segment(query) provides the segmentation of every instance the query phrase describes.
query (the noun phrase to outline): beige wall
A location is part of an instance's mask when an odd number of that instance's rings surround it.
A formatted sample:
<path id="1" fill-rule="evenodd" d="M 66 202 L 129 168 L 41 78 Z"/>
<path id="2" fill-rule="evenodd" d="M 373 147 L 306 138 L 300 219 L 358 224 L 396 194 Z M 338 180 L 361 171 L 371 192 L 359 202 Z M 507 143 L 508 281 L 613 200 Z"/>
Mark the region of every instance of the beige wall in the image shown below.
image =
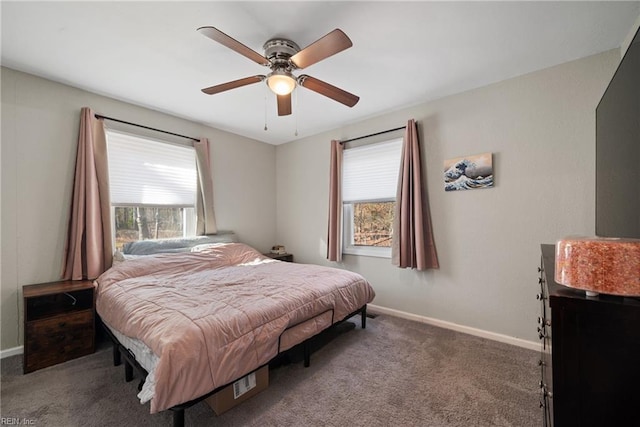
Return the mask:
<path id="1" fill-rule="evenodd" d="M 329 154 L 330 140 L 350 138 L 404 125 L 410 117 L 419 122 L 435 238 L 441 267 L 437 271 L 417 272 L 392 267 L 388 259 L 347 256 L 338 267 L 360 272 L 373 284 L 377 294 L 374 304 L 388 308 L 531 341 L 536 341 L 536 318 L 539 314 L 537 274 L 541 243 L 552 243 L 566 235 L 594 235 L 595 216 L 595 108 L 619 60 L 619 50 L 607 52 L 375 118 L 350 126 L 277 147 L 277 239 L 301 262 L 334 265 L 325 260 L 326 249 Z M 442 172 L 444 159 L 493 151 L 494 158 L 495 188 L 444 193 Z"/>
<path id="2" fill-rule="evenodd" d="M 195 137 L 207 137 L 211 140 L 215 211 L 219 229 L 235 230 L 241 240 L 265 252 L 275 241 L 275 147 L 188 121 L 8 69 L 2 68 L 1 82 L 2 86 L 1 209 L 1 350 L 9 349 L 22 344 L 22 314 L 21 285 L 57 280 L 60 276 L 72 187 L 80 108 L 87 105 L 102 114 Z"/>
<path id="3" fill-rule="evenodd" d="M 216 212 L 219 228 L 236 230 L 242 240 L 264 251 L 274 243 L 284 244 L 300 262 L 335 265 L 325 261 L 329 143 L 331 138 L 344 139 L 403 125 L 412 117 L 419 121 L 435 237 L 442 269 L 420 273 L 391 267 L 386 259 L 349 256 L 338 267 L 360 272 L 370 280 L 377 292 L 376 305 L 533 341 L 539 306 L 535 298 L 540 243 L 551 243 L 568 234 L 594 234 L 595 107 L 619 61 L 618 49 L 499 83 L 385 115 L 316 136 L 276 147 L 15 71 L 2 68 L 1 227 L 1 350 L 11 349 L 22 343 L 21 285 L 58 279 L 60 272 L 71 192 L 80 107 L 89 105 L 99 113 L 184 134 L 211 138 L 212 144 Z M 442 160 L 487 151 L 494 152 L 495 189 L 444 193 L 442 181 Z"/>

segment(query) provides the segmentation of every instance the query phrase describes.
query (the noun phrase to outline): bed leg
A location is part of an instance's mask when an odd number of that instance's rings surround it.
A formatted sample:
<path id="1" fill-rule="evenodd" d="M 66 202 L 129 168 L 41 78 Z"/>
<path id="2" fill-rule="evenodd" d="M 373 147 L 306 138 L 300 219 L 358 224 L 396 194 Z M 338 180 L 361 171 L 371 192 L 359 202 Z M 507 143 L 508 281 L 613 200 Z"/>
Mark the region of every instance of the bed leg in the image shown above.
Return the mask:
<path id="1" fill-rule="evenodd" d="M 303 344 L 304 368 L 305 366 L 305 368 L 310 366 L 310 352 L 309 339 L 307 339 Z"/>
<path id="2" fill-rule="evenodd" d="M 362 309 L 360 314 L 361 316 L 361 328 L 364 329 L 366 328 L 366 321 L 367 315 L 366 310 L 367 312 L 367 307 L 365 304 Z"/>
<path id="3" fill-rule="evenodd" d="M 132 381 L 133 379 L 133 366 L 126 360 L 124 361 L 125 373 L 125 381 L 128 382 Z"/>
<path id="4" fill-rule="evenodd" d="M 117 344 L 114 341 L 113 346 L 113 365 L 115 366 L 119 366 L 121 363 L 121 355 Z"/>
<path id="5" fill-rule="evenodd" d="M 176 409 L 172 408 L 173 414 L 173 427 L 184 427 L 185 418 L 184 415 L 184 408 Z"/>

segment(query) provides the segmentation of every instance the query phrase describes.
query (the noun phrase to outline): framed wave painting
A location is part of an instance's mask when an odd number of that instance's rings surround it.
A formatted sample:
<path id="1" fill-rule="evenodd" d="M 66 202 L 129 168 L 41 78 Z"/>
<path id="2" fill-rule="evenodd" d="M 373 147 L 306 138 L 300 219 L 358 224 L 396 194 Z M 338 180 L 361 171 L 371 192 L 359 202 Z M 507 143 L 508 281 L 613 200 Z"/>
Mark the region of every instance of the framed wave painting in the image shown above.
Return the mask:
<path id="1" fill-rule="evenodd" d="M 445 191 L 453 191 L 494 187 L 492 160 L 492 152 L 477 155 L 461 157 L 445 160 L 444 165 L 444 179 Z"/>

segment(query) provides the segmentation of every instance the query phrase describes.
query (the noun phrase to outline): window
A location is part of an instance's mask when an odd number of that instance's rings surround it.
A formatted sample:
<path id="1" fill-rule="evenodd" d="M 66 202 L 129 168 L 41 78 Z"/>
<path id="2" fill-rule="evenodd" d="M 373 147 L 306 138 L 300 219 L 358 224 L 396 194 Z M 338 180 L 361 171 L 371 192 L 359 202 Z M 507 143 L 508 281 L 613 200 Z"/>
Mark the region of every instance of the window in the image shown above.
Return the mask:
<path id="1" fill-rule="evenodd" d="M 343 209 L 343 253 L 348 254 L 387 257 L 391 257 L 391 243 L 393 220 L 402 145 L 402 138 L 389 141 L 348 149 L 343 152 L 343 170 L 342 187 Z"/>
<path id="2" fill-rule="evenodd" d="M 123 133 L 107 130 L 107 139 L 110 189 L 115 247 L 120 251 L 125 243 L 138 240 L 179 237 L 195 235 L 195 204 L 197 181 L 195 150 L 191 146 L 178 145 Z"/>

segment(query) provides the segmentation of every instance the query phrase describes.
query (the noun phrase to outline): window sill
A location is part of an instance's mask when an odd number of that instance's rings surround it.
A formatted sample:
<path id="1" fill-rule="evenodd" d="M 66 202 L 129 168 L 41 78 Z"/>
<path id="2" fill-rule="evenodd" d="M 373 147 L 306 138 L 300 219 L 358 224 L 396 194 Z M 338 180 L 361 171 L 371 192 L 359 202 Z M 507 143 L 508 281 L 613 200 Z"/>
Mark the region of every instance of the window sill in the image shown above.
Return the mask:
<path id="1" fill-rule="evenodd" d="M 377 247 L 347 247 L 343 249 L 343 254 L 346 255 L 364 256 L 373 257 L 384 258 L 391 259 L 391 248 L 383 247 L 385 248 Z"/>

